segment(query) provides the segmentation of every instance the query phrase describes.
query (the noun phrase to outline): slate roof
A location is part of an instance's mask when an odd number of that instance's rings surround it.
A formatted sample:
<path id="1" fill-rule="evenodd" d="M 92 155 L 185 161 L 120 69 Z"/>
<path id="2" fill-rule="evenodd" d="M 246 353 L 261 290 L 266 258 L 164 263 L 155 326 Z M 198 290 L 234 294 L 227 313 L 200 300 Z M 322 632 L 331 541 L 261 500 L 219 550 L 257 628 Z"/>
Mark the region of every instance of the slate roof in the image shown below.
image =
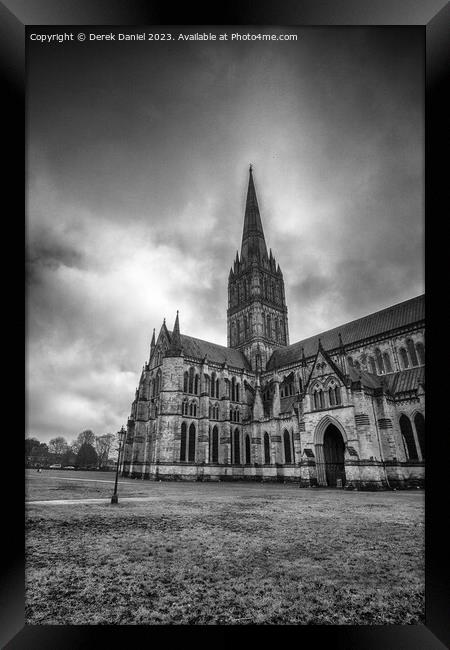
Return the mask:
<path id="1" fill-rule="evenodd" d="M 392 395 L 417 389 L 420 384 L 424 384 L 425 380 L 425 366 L 419 366 L 383 375 L 375 375 L 369 372 L 359 371 L 353 367 L 349 367 L 349 376 L 352 381 L 361 381 L 362 385 L 372 388 L 378 388 L 383 386 Z"/>
<path id="2" fill-rule="evenodd" d="M 251 369 L 245 357 L 240 351 L 213 343 L 209 342 L 193 337 L 181 334 L 181 343 L 184 356 L 202 359 L 207 355 L 208 360 L 221 364 L 226 361 L 228 365 L 241 369 Z M 168 334 L 172 337 L 172 331 Z"/>
<path id="3" fill-rule="evenodd" d="M 417 389 L 420 384 L 424 384 L 425 380 L 425 366 L 419 366 L 386 375 L 383 376 L 383 382 L 388 389 L 392 395 Z"/>
<path id="4" fill-rule="evenodd" d="M 300 361 L 302 354 L 302 346 L 306 358 L 313 356 L 317 353 L 319 337 L 325 350 L 330 351 L 339 347 L 339 333 L 341 333 L 344 346 L 350 346 L 365 339 L 378 336 L 386 332 L 406 326 L 425 319 L 425 295 L 421 295 L 414 298 L 326 331 L 300 341 L 289 346 L 277 349 L 273 353 L 267 365 L 268 370 Z"/>

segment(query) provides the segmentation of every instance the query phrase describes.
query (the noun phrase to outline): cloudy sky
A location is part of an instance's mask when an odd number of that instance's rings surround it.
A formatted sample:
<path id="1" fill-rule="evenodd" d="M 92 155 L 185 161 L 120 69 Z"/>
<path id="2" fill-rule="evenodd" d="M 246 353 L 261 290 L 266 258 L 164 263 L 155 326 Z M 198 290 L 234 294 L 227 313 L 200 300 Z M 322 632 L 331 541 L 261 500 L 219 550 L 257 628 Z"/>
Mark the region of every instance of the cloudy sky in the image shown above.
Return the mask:
<path id="1" fill-rule="evenodd" d="M 227 277 L 241 240 L 249 162 L 254 164 L 254 177 L 266 239 L 284 273 L 291 343 L 424 292 L 423 247 L 424 213 L 424 77 L 422 29 L 390 28 L 320 28 L 273 30 L 299 34 L 297 42 L 248 42 L 28 43 L 27 313 L 27 435 L 46 441 L 59 434 L 70 440 L 86 427 L 98 434 L 116 431 L 125 423 L 154 327 L 158 331 L 165 316 L 170 330 L 178 308 L 182 333 L 226 345 Z"/>

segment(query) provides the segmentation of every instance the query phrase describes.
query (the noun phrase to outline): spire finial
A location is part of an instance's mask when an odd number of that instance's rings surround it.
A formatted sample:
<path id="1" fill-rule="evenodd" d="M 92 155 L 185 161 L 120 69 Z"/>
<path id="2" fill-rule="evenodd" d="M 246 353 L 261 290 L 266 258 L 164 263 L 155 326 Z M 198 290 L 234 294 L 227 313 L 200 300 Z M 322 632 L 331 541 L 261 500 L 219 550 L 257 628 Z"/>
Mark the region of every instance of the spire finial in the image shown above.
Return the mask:
<path id="1" fill-rule="evenodd" d="M 241 247 L 241 259 L 247 260 L 254 258 L 261 258 L 267 255 L 267 250 L 264 235 L 252 173 L 253 169 L 253 165 L 249 164 L 249 175 L 247 195 L 245 211 L 243 233 Z"/>

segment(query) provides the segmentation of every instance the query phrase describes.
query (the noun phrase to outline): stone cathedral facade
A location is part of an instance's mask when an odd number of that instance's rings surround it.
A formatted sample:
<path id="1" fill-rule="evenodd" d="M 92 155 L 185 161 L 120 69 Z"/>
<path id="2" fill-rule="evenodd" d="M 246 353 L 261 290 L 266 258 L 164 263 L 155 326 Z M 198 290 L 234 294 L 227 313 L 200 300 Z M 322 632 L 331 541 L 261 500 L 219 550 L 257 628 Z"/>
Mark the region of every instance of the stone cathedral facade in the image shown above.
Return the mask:
<path id="1" fill-rule="evenodd" d="M 241 250 L 235 259 L 228 277 L 227 347 L 182 334 L 178 312 L 171 331 L 164 321 L 156 338 L 154 330 L 148 360 L 144 365 L 131 407 L 121 464 L 122 475 L 157 480 L 225 481 L 234 480 L 294 482 L 301 487 L 324 486 L 352 489 L 382 489 L 424 486 L 425 436 L 425 303 L 422 295 L 290 345 L 283 273 L 266 244 L 252 173 L 250 168 Z"/>

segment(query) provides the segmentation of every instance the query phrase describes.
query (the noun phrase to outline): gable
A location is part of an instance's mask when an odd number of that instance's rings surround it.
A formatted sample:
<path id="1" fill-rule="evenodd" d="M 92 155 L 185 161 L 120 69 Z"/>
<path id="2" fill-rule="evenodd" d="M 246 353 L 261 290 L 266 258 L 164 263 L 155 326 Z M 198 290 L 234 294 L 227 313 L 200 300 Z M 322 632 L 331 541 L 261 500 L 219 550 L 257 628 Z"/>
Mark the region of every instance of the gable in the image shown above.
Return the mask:
<path id="1" fill-rule="evenodd" d="M 338 380 L 338 383 L 345 383 L 345 378 L 341 370 L 334 362 L 321 346 L 319 346 L 314 363 L 305 386 L 305 390 L 309 390 L 316 380 L 320 380 L 321 384 L 324 384 L 331 376 L 335 376 Z"/>

